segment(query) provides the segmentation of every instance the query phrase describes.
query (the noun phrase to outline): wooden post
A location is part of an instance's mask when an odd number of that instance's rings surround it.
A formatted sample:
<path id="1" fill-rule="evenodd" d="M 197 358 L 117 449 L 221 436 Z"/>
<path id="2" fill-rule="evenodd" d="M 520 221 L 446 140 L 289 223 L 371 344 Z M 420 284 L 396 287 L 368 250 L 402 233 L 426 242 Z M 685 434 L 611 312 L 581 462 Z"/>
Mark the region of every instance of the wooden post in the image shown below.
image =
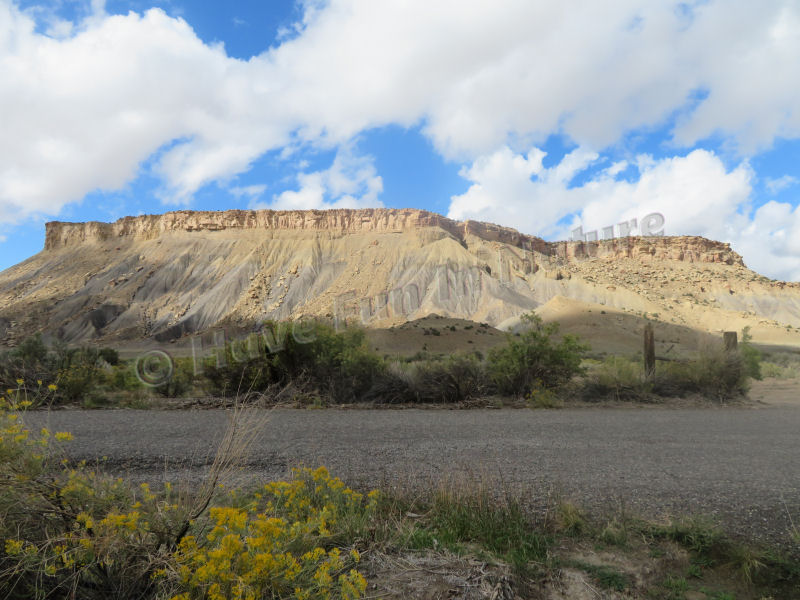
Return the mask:
<path id="1" fill-rule="evenodd" d="M 653 380 L 655 373 L 655 354 L 654 333 L 652 323 L 648 322 L 645 327 L 644 332 L 644 364 L 645 378 L 649 381 Z"/>
<path id="2" fill-rule="evenodd" d="M 724 332 L 723 336 L 725 349 L 728 352 L 736 352 L 738 345 L 737 332 L 733 331 L 727 331 L 729 332 Z"/>

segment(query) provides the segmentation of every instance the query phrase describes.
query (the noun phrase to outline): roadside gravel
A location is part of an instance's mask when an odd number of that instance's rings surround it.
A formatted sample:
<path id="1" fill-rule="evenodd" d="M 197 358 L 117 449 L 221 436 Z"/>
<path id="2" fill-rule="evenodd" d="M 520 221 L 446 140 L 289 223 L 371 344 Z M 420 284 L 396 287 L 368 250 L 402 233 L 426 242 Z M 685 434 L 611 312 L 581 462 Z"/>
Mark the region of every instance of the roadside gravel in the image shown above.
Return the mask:
<path id="1" fill-rule="evenodd" d="M 447 478 L 487 480 L 491 484 L 524 495 L 535 508 L 543 509 L 553 497 L 564 496 L 597 513 L 622 509 L 652 518 L 670 514 L 702 513 L 716 518 L 737 534 L 772 544 L 789 545 L 790 514 L 800 525 L 800 407 L 774 406 L 766 408 L 653 409 L 479 410 L 275 410 L 254 445 L 241 477 L 250 480 L 283 477 L 293 465 L 324 466 L 352 485 L 428 489 Z M 130 410 L 66 411 L 27 414 L 28 425 L 74 433 L 69 449 L 71 458 L 93 460 L 104 456 L 107 470 L 139 479 L 200 479 L 228 422 L 230 410 L 141 411 Z"/>

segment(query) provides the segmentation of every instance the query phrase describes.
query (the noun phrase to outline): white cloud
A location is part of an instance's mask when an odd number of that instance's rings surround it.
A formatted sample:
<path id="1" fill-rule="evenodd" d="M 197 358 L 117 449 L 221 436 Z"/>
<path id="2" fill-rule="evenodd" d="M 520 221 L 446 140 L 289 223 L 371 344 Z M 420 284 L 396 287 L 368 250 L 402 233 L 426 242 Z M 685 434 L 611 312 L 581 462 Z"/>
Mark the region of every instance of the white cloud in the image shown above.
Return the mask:
<path id="1" fill-rule="evenodd" d="M 383 190 L 382 178 L 377 174 L 371 157 L 354 156 L 347 148 L 338 152 L 331 166 L 326 170 L 297 174 L 298 190 L 287 190 L 273 197 L 272 203 L 255 202 L 250 204 L 252 208 L 265 208 L 284 210 L 379 207 L 384 206 L 378 197 Z"/>
<path id="2" fill-rule="evenodd" d="M 529 233 L 552 234 L 555 230 L 555 224 L 562 218 L 581 208 L 587 201 L 588 188 L 568 188 L 570 181 L 599 157 L 596 153 L 582 149 L 571 152 L 557 165 L 548 169 L 543 168 L 542 161 L 545 153 L 534 147 L 525 156 L 514 153 L 509 147 L 504 147 L 493 154 L 478 158 L 471 167 L 462 169 L 460 175 L 473 183 L 464 195 L 452 197 L 448 216 L 455 219 L 475 219 L 508 225 Z"/>
<path id="3" fill-rule="evenodd" d="M 266 184 L 257 184 L 259 185 L 239 186 L 235 186 L 228 188 L 228 192 L 237 198 L 247 198 L 252 202 L 258 200 L 263 195 L 267 188 Z"/>
<path id="4" fill-rule="evenodd" d="M 796 176 L 784 175 L 777 178 L 767 178 L 765 181 L 765 186 L 770 193 L 774 195 L 800 182 Z"/>
<path id="5" fill-rule="evenodd" d="M 136 175 L 142 163 L 162 148 L 154 172 L 164 180 L 164 201 L 186 203 L 200 186 L 244 172 L 264 152 L 306 142 L 335 148 L 366 129 L 387 124 L 421 125 L 444 156 L 472 160 L 514 140 L 536 140 L 559 130 L 586 147 L 603 148 L 634 128 L 658 125 L 670 114 L 682 111 L 676 139 L 684 145 L 716 133 L 747 152 L 770 144 L 775 136 L 800 137 L 800 101 L 791 77 L 800 58 L 800 5 L 794 2 L 698 2 L 679 10 L 671 3 L 618 0 L 574 4 L 509 0 L 504 2 L 336 0 L 304 3 L 305 14 L 277 46 L 246 62 L 228 57 L 221 45 L 205 45 L 185 22 L 154 9 L 142 14 L 107 16 L 103 0 L 93 0 L 82 23 L 50 23 L 51 37 L 37 33 L 33 18 L 8 0 L 0 0 L 0 106 L 4 134 L 0 143 L 0 221 L 13 221 L 32 213 L 52 214 L 95 189 L 118 189 Z M 696 108 L 686 108 L 697 89 L 708 95 Z"/>
<path id="6" fill-rule="evenodd" d="M 655 160 L 648 156 L 638 157 L 639 179 L 635 182 L 617 181 L 608 176 L 592 181 L 586 204 L 582 207 L 581 216 L 587 230 L 611 225 L 634 218 L 640 219 L 651 213 L 658 212 L 665 216 L 667 235 L 701 235 L 708 238 L 729 241 L 735 232 L 733 225 L 738 212 L 747 212 L 752 188 L 753 172 L 746 161 L 728 172 L 721 160 L 712 152 L 696 149 L 687 155 Z"/>
<path id="7" fill-rule="evenodd" d="M 220 133 L 228 119 L 221 116 L 231 111 L 234 62 L 220 49 L 205 46 L 184 22 L 170 18 L 158 9 L 139 16 L 92 18 L 81 25 L 81 31 L 67 40 L 56 40 L 34 33 L 34 22 L 7 3 L 0 0 L 0 114 L 3 120 L 0 144 L 0 221 L 13 221 L 32 213 L 57 214 L 65 203 L 76 201 L 95 189 L 119 189 L 134 177 L 143 161 L 170 140 L 185 137 L 192 140 L 167 152 L 159 169 L 179 198 L 191 193 L 198 185 L 247 166 L 249 157 L 241 158 L 241 146 Z M 228 73 L 226 85 L 219 81 L 218 73 Z"/>
<path id="8" fill-rule="evenodd" d="M 579 148 L 551 168 L 541 168 L 543 153 L 535 148 L 522 156 L 505 147 L 490 155 L 479 158 L 461 174 L 473 183 L 465 194 L 452 197 L 448 217 L 459 219 L 479 219 L 514 227 L 524 232 L 554 239 L 568 239 L 572 228 L 581 225 L 586 232 L 604 228 L 635 218 L 639 221 L 648 214 L 659 212 L 665 217 L 665 233 L 669 235 L 695 235 L 730 242 L 751 268 L 777 278 L 800 281 L 800 208 L 787 203 L 768 202 L 753 212 L 751 206 L 753 172 L 746 160 L 730 171 L 714 153 L 697 149 L 687 155 L 657 160 L 645 155 L 636 158 L 640 177 L 634 182 L 617 179 L 620 165 L 616 164 L 597 171 L 580 185 L 571 185 L 573 178 L 595 162 L 598 155 Z"/>

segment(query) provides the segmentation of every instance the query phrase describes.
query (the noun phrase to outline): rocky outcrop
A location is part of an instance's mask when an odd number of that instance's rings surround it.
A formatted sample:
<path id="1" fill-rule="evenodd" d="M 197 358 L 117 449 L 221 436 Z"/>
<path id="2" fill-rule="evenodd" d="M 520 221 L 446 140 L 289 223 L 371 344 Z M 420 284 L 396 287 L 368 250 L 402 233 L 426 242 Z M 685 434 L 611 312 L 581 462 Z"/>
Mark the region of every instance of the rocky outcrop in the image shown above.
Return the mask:
<path id="1" fill-rule="evenodd" d="M 46 225 L 46 249 L 56 249 L 77 244 L 94 243 L 115 239 L 150 240 L 167 233 L 181 231 L 189 232 L 235 230 L 267 230 L 328 231 L 340 233 L 372 232 L 376 233 L 399 232 L 425 227 L 439 227 L 459 236 L 462 224 L 431 212 L 414 209 L 334 209 L 323 210 L 274 211 L 268 210 L 186 211 L 169 212 L 162 215 L 148 215 L 133 217 L 125 217 L 113 223 L 88 222 L 84 223 L 51 222 Z M 490 229 L 498 239 L 503 235 L 494 232 L 497 226 L 482 224 L 472 226 L 478 234 L 485 228 Z M 507 238 L 515 235 L 521 237 L 519 233 L 508 230 Z"/>
<path id="2" fill-rule="evenodd" d="M 570 261 L 591 258 L 637 258 L 647 260 L 674 260 L 690 262 L 712 262 L 743 265 L 742 258 L 732 250 L 728 244 L 699 237 L 632 237 L 593 242 L 547 242 L 537 237 L 523 234 L 513 229 L 476 221 L 458 222 L 434 213 L 417 209 L 334 209 L 329 210 L 278 211 L 268 210 L 178 211 L 157 215 L 125 217 L 113 223 L 90 222 L 82 223 L 52 222 L 46 224 L 45 250 L 51 250 L 84 244 L 91 244 L 115 240 L 123 241 L 150 240 L 171 232 L 190 232 L 236 230 L 326 231 L 343 234 L 372 232 L 376 233 L 399 232 L 432 227 L 443 229 L 462 242 L 470 235 L 487 242 L 495 242 Z"/>
<path id="3" fill-rule="evenodd" d="M 743 258 L 731 249 L 729 244 L 694 236 L 654 236 L 650 237 L 631 237 L 592 242 L 557 242 L 547 245 L 555 248 L 555 254 L 564 257 L 570 261 L 592 258 L 617 259 L 628 258 L 646 261 L 662 261 L 667 260 L 698 263 L 717 263 L 744 266 Z"/>

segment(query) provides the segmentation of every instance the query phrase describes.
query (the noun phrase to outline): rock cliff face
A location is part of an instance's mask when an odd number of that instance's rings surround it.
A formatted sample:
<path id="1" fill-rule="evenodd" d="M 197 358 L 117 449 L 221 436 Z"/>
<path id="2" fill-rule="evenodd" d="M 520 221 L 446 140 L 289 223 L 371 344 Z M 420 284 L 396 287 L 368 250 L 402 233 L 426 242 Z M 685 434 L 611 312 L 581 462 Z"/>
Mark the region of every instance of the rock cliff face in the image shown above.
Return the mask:
<path id="1" fill-rule="evenodd" d="M 260 210 L 196 211 L 177 211 L 164 214 L 122 218 L 114 223 L 102 223 L 98 222 L 76 223 L 51 222 L 47 224 L 45 249 L 56 249 L 77 244 L 98 243 L 120 238 L 139 240 L 149 240 L 168 233 L 181 231 L 190 232 L 233 230 L 294 231 L 324 231 L 333 233 L 398 232 L 420 227 L 440 227 L 447 230 L 455 230 L 459 224 L 437 214 L 421 210 L 367 209 L 358 210 L 336 209 L 332 210 L 284 211 Z"/>
<path id="2" fill-rule="evenodd" d="M 675 322 L 709 330 L 710 314 L 745 314 L 776 327 L 800 326 L 800 285 L 770 281 L 751 272 L 729 245 L 696 237 L 635 237 L 594 242 L 548 242 L 501 226 L 474 221 L 458 222 L 430 212 L 412 209 L 323 210 L 319 211 L 269 211 L 175 212 L 124 218 L 112 223 L 47 223 L 45 250 L 0 274 L 0 344 L 13 345 L 37 330 L 73 342 L 97 339 L 107 342 L 152 338 L 168 340 L 218 327 L 250 327 L 265 319 L 327 318 L 360 321 L 369 327 L 395 324 L 435 313 L 500 325 L 559 296 L 621 310 L 666 315 Z"/>
<path id="3" fill-rule="evenodd" d="M 743 265 L 741 257 L 730 249 L 730 245 L 697 237 L 658 237 L 617 239 L 595 242 L 547 242 L 539 238 L 522 234 L 513 229 L 476 221 L 458 222 L 428 211 L 413 209 L 336 209 L 296 211 L 250 210 L 208 211 L 178 211 L 164 214 L 122 218 L 114 223 L 89 222 L 83 223 L 51 222 L 46 224 L 45 250 L 51 250 L 112 241 L 151 240 L 168 233 L 235 230 L 326 232 L 333 234 L 362 233 L 399 233 L 422 228 L 437 227 L 463 241 L 469 235 L 487 242 L 498 242 L 522 249 L 568 260 L 594 258 L 631 258 L 696 262 L 715 262 Z"/>

